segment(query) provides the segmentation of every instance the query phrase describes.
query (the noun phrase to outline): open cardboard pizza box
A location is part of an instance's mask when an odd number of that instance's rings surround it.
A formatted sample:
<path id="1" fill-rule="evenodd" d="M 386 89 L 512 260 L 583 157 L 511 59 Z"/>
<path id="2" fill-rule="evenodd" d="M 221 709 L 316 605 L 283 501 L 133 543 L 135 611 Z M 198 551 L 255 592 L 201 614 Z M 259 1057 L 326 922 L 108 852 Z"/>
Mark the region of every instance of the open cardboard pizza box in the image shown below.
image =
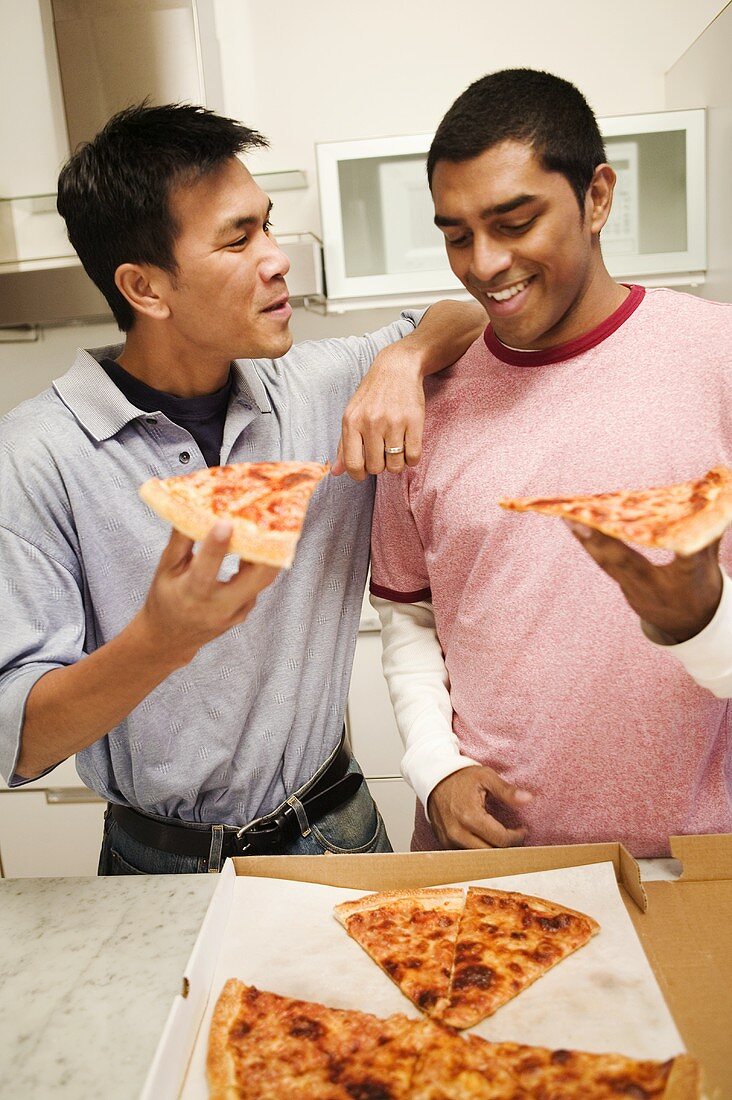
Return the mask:
<path id="1" fill-rule="evenodd" d="M 205 1058 L 211 1013 L 223 983 L 229 976 L 277 993 L 387 1016 L 394 1011 L 420 1015 L 332 917 L 332 906 L 363 891 L 409 888 L 455 883 L 482 883 L 537 894 L 589 913 L 602 923 L 602 933 L 474 1030 L 486 1038 L 595 1050 L 618 1050 L 635 1057 L 667 1058 L 685 1048 L 703 1064 L 705 1100 L 732 1099 L 732 835 L 672 837 L 670 850 L 683 867 L 678 880 L 641 882 L 639 867 L 624 847 L 616 843 L 520 849 L 357 856 L 248 857 L 229 860 L 222 871 L 143 1089 L 142 1100 L 195 1100 L 206 1097 Z"/>

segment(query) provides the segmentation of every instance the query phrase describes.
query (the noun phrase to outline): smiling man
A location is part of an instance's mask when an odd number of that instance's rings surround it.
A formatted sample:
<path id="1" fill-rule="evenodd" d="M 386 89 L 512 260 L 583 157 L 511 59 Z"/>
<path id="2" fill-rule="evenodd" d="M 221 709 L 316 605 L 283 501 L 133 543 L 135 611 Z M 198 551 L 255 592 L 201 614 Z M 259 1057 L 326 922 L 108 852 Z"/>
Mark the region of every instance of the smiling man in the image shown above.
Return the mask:
<path id="1" fill-rule="evenodd" d="M 126 109 L 75 153 L 60 175 L 58 204 L 75 248 L 127 337 L 122 345 L 80 352 L 70 369 L 47 391 L 8 414 L 0 432 L 0 550 L 5 580 L 0 626 L 0 769 L 13 787 L 45 773 L 74 753 L 81 778 L 109 803 L 99 872 L 119 874 L 216 871 L 229 854 L 389 850 L 384 825 L 341 735 L 367 565 L 374 479 L 365 476 L 418 458 L 423 374 L 455 361 L 480 331 L 475 309 L 447 302 L 431 308 L 418 327 L 411 313 L 373 335 L 291 347 L 288 260 L 270 232 L 271 203 L 237 156 L 267 142 L 256 132 L 198 107 L 172 105 Z M 344 410 L 358 388 L 357 413 L 349 413 L 343 458 L 357 480 L 327 478 L 311 505 L 293 569 L 283 573 L 227 558 L 232 525 L 219 521 L 195 554 L 191 540 L 166 529 L 136 494 L 142 481 L 234 461 L 329 460 L 336 456 Z"/>
<path id="2" fill-rule="evenodd" d="M 414 847 L 477 847 L 621 840 L 639 857 L 668 853 L 668 835 L 732 830 L 731 707 L 720 695 L 732 694 L 732 601 L 715 547 L 663 565 L 599 534 L 575 532 L 618 588 L 576 546 L 568 529 L 537 516 L 517 518 L 496 506 L 500 496 L 560 495 L 674 483 L 731 460 L 732 308 L 686 295 L 619 284 L 606 271 L 600 245 L 616 182 L 592 111 L 576 87 L 552 74 L 512 69 L 486 76 L 461 94 L 440 124 L 429 152 L 428 171 L 435 209 L 452 269 L 488 315 L 485 333 L 458 363 L 428 382 L 424 453 L 420 466 L 379 482 L 372 540 L 372 600 L 383 620 L 384 666 L 406 751 L 401 769 L 419 797 Z M 728 568 L 732 555 L 729 540 L 721 553 Z"/>

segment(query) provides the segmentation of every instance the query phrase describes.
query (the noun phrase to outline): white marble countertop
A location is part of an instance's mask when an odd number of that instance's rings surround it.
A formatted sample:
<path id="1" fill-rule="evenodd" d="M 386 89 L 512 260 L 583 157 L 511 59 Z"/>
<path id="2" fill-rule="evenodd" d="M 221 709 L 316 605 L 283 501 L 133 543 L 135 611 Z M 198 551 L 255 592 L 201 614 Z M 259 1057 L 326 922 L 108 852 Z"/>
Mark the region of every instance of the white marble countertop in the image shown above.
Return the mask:
<path id="1" fill-rule="evenodd" d="M 84 1100 L 88 1097 L 131 1100 L 140 1093 L 175 995 L 180 991 L 182 976 L 218 877 L 214 875 L 0 880 L 0 1056 L 3 1068 L 0 1084 L 1 1100 Z M 640 861 L 643 879 L 675 877 L 675 860 Z"/>
<path id="2" fill-rule="evenodd" d="M 100 1096 L 107 1100 L 131 1100 L 140 1093 L 150 1064 L 217 879 L 215 875 L 0 880 L 0 1092 L 2 1100 L 79 1100 Z"/>

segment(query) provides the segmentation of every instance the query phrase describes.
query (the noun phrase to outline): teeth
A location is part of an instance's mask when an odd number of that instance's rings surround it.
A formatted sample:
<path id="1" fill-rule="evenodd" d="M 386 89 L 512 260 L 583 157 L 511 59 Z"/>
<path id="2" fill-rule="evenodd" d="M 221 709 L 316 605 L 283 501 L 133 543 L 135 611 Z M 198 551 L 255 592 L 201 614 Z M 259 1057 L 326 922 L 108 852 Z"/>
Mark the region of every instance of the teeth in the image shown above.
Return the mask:
<path id="1" fill-rule="evenodd" d="M 529 280 L 525 280 L 506 289 L 495 293 L 485 292 L 490 299 L 500 302 L 510 299 L 523 290 L 528 286 Z"/>

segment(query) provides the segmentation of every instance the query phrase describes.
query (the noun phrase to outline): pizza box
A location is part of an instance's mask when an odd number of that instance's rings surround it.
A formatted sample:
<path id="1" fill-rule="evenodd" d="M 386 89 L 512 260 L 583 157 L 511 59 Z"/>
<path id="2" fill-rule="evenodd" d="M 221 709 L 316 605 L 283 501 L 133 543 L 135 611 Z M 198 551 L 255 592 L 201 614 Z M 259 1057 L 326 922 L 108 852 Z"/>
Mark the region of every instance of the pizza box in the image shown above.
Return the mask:
<path id="1" fill-rule="evenodd" d="M 284 988 L 294 956 L 307 969 L 307 955 L 318 960 L 317 942 L 308 953 L 307 917 L 302 918 L 295 897 L 277 893 L 291 889 L 286 884 L 312 884 L 313 894 L 323 887 L 365 891 L 410 888 L 526 875 L 531 894 L 532 876 L 552 882 L 552 871 L 575 884 L 605 872 L 616 880 L 611 888 L 633 924 L 624 940 L 628 958 L 613 957 L 613 966 L 636 967 L 639 974 L 651 963 L 651 980 L 667 1022 L 654 1020 L 668 1043 L 673 1035 L 703 1064 L 705 1100 L 732 1099 L 732 835 L 671 837 L 671 853 L 683 866 L 678 880 L 641 882 L 640 867 L 624 847 L 617 843 L 546 847 L 372 855 L 284 856 L 240 857 L 226 862 L 182 978 L 181 992 L 174 1001 L 141 1095 L 142 1100 L 178 1100 L 205 1096 L 202 1068 L 210 1016 L 222 980 L 214 981 L 227 938 L 239 932 L 229 924 L 234 901 L 245 884 L 236 880 L 251 879 L 248 909 L 258 896 L 275 928 L 284 911 L 293 941 L 267 945 L 267 977 L 263 980 L 261 944 L 271 930 L 265 922 L 261 936 L 241 940 L 242 972 L 226 974 L 248 980 L 247 971 L 254 966 L 253 984 L 295 996 L 308 996 L 298 988 Z M 331 1004 L 325 963 L 317 962 L 322 971 L 322 992 L 308 998 Z M 401 993 L 371 964 L 376 980 L 401 999 Z M 390 1010 L 409 1012 L 408 1002 Z M 337 902 L 347 895 L 333 891 Z M 556 897 L 571 906 L 573 898 Z M 638 1030 L 652 1025 L 644 1019 Z M 389 1014 L 373 1006 L 377 1015 Z M 678 1041 L 669 1053 L 680 1050 Z"/>

